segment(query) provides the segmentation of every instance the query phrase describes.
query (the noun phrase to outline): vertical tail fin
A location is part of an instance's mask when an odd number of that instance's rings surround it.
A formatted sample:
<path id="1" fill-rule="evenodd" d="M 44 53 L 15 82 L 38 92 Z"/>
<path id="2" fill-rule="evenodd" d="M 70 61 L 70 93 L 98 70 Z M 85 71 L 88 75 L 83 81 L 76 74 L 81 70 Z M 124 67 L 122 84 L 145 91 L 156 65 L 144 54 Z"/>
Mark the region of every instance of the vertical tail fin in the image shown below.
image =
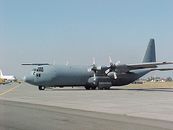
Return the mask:
<path id="1" fill-rule="evenodd" d="M 143 62 L 146 62 L 144 63 L 149 62 L 156 62 L 156 56 L 155 47 L 155 43 L 154 39 L 150 39 L 150 41 L 147 48 L 145 55 L 143 59 Z"/>

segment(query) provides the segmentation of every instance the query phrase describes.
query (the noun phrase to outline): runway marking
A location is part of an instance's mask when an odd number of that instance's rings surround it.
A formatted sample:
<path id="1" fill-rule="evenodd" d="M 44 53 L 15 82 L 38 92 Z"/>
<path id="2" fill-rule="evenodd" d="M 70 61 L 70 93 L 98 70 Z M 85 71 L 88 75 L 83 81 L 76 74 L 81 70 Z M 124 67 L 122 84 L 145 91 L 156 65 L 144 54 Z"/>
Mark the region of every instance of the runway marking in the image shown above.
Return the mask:
<path id="1" fill-rule="evenodd" d="M 13 87 L 4 92 L 0 93 L 0 96 L 4 95 L 14 90 L 18 87 L 20 86 L 18 85 L 17 85 Z"/>

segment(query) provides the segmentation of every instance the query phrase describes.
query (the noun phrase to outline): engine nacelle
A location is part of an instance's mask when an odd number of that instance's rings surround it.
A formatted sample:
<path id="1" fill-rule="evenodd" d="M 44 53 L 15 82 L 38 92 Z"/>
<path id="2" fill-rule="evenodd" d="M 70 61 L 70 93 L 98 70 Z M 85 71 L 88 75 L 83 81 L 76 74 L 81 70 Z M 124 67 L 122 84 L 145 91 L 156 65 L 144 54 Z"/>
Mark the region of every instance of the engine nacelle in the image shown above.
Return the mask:
<path id="1" fill-rule="evenodd" d="M 129 72 L 129 69 L 127 65 L 123 64 L 122 65 L 118 65 L 116 68 L 116 72 L 119 73 L 125 73 Z"/>
<path id="2" fill-rule="evenodd" d="M 107 75 L 112 79 L 117 79 L 117 75 L 116 72 L 109 72 Z"/>

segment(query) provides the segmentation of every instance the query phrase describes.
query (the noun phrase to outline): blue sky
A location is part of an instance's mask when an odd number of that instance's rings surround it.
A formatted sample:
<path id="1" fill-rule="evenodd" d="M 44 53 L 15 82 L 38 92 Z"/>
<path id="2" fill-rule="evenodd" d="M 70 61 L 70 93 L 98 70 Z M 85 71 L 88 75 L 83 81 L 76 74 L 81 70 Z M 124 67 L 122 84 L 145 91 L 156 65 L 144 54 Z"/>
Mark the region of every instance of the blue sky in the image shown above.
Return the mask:
<path id="1" fill-rule="evenodd" d="M 173 54 L 172 50 L 173 46 L 173 0 L 101 0 L 53 0 L 0 0 L 0 44 L 1 48 L 0 55 L 1 62 L 0 63 L 0 69 L 1 67 L 5 74 L 12 73 L 18 76 L 23 76 L 24 72 L 28 71 L 28 67 L 24 67 L 20 66 L 21 63 L 36 62 L 44 62 L 60 64 L 65 64 L 68 59 L 70 64 L 86 64 L 88 65 L 92 63 L 92 57 L 95 57 L 97 64 L 108 64 L 108 56 L 112 57 L 113 61 L 119 60 L 123 63 L 134 63 L 141 62 L 150 38 L 155 38 L 156 42 L 157 56 L 158 61 L 165 60 L 173 61 Z"/>

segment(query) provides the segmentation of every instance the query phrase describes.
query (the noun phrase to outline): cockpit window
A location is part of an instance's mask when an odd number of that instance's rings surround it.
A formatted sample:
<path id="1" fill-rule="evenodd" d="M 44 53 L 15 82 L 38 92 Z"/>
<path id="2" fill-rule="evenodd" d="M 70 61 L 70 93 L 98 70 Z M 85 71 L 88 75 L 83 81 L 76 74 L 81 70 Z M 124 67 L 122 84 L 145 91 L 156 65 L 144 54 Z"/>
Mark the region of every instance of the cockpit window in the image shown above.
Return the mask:
<path id="1" fill-rule="evenodd" d="M 37 71 L 38 69 L 38 72 L 43 72 L 43 67 L 38 67 Z"/>
<path id="2" fill-rule="evenodd" d="M 31 71 L 38 72 L 43 72 L 44 71 L 43 67 L 37 67 L 39 68 L 35 68 Z"/>

